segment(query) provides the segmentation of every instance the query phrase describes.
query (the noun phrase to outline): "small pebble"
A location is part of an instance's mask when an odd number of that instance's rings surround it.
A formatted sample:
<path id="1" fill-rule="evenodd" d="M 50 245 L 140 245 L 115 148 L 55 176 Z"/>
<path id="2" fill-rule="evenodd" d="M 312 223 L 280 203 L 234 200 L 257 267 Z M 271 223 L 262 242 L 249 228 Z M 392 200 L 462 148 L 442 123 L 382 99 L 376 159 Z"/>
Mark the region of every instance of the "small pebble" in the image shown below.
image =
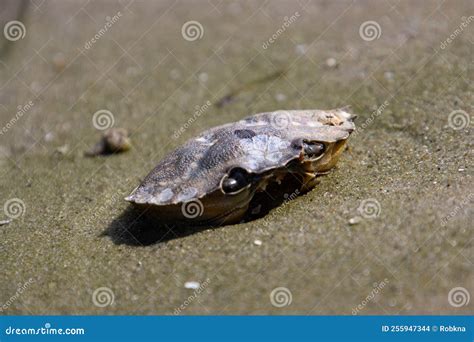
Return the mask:
<path id="1" fill-rule="evenodd" d="M 350 219 L 349 220 L 349 224 L 351 225 L 355 225 L 361 222 L 361 217 L 357 216 L 355 217 L 354 217 Z"/>
<path id="2" fill-rule="evenodd" d="M 66 60 L 65 55 L 61 52 L 59 52 L 54 55 L 52 60 L 54 68 L 56 69 L 56 71 L 60 72 L 65 68 L 66 64 Z"/>
<path id="3" fill-rule="evenodd" d="M 279 102 L 282 102 L 286 100 L 287 98 L 285 94 L 279 93 L 275 95 L 275 99 Z"/>
<path id="4" fill-rule="evenodd" d="M 260 246 L 262 245 L 262 241 L 257 239 L 258 240 L 254 240 L 254 245 L 259 246 Z"/>
<path id="5" fill-rule="evenodd" d="M 12 222 L 10 221 L 12 220 L 3 220 L 1 221 L 0 222 L 0 226 L 6 225 Z"/>
<path id="6" fill-rule="evenodd" d="M 49 133 L 45 134 L 44 139 L 46 142 L 50 142 L 53 141 L 54 137 L 54 134 L 51 132 L 47 132 Z"/>
<path id="7" fill-rule="evenodd" d="M 394 73 L 390 71 L 386 71 L 384 74 L 385 79 L 388 81 L 393 81 L 394 79 Z"/>
<path id="8" fill-rule="evenodd" d="M 55 149 L 55 153 L 60 154 L 58 155 L 63 155 L 67 154 L 69 150 L 69 146 L 66 144 L 61 146 L 60 146 Z"/>
<path id="9" fill-rule="evenodd" d="M 199 288 L 200 287 L 200 283 L 195 281 L 189 281 L 185 283 L 184 286 L 187 289 L 193 289 L 195 290 Z"/>
<path id="10" fill-rule="evenodd" d="M 91 150 L 85 152 L 85 156 L 91 157 L 103 155 L 107 155 L 125 152 L 131 148 L 131 144 L 128 132 L 125 128 L 111 128 L 106 131 L 103 134 L 99 142 L 94 145 Z"/>
<path id="11" fill-rule="evenodd" d="M 209 78 L 207 73 L 203 72 L 204 73 L 200 73 L 198 77 L 200 82 L 204 83 L 208 81 L 208 77 Z"/>
<path id="12" fill-rule="evenodd" d="M 302 55 L 304 55 L 305 54 L 307 50 L 307 46 L 304 44 L 298 44 L 295 49 L 297 54 Z"/>
<path id="13" fill-rule="evenodd" d="M 326 60 L 326 63 L 327 67 L 332 68 L 338 67 L 337 66 L 338 64 L 336 59 L 331 57 Z"/>

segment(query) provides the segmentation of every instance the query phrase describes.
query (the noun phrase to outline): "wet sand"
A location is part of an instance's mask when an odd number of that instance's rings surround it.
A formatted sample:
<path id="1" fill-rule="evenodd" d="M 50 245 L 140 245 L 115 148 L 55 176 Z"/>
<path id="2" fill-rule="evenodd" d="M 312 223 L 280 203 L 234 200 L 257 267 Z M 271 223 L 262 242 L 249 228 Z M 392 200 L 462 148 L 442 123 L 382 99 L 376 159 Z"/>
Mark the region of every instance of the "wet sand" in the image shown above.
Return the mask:
<path id="1" fill-rule="evenodd" d="M 459 29 L 474 9 L 471 1 L 389 3 L 376 1 L 349 2 L 339 1 L 244 3 L 196 2 L 107 2 L 79 3 L 71 1 L 53 1 L 30 7 L 24 18 L 25 38 L 12 42 L 8 53 L 0 57 L 0 123 L 7 131 L 0 135 L 1 205 L 16 197 L 24 205 L 18 217 L 0 227 L 0 302 L 3 314 L 461 314 L 472 313 L 473 303 L 458 307 L 449 304 L 449 290 L 461 286 L 473 296 L 472 124 L 448 120 L 453 111 L 470 119 L 473 111 L 472 52 L 474 21 Z M 337 168 L 309 193 L 295 199 L 260 220 L 208 230 L 175 227 L 165 232 L 129 227 L 128 204 L 123 200 L 163 156 L 202 130 L 256 113 L 281 109 L 335 108 L 349 105 L 358 116 L 357 127 Z M 99 140 L 101 132 L 94 127 L 92 117 L 98 110 L 109 110 L 116 126 L 130 130 L 133 147 L 128 153 L 97 158 L 84 158 L 83 153 Z M 182 25 L 192 19 L 202 25 L 202 38 L 183 40 Z M 243 90 L 221 108 L 212 105 L 195 115 L 207 102 L 214 103 L 243 86 Z M 271 292 L 278 287 L 286 287 L 286 305 L 272 305 Z M 283 76 L 246 88 L 248 83 L 286 69 Z M 375 21 L 375 36 L 358 32 L 363 22 Z M 104 308 L 93 292 L 102 287 L 107 287 Z M 375 204 L 375 211 L 362 214 L 359 209 L 368 203 Z M 0 220 L 9 219 L 5 212 L 0 213 Z"/>

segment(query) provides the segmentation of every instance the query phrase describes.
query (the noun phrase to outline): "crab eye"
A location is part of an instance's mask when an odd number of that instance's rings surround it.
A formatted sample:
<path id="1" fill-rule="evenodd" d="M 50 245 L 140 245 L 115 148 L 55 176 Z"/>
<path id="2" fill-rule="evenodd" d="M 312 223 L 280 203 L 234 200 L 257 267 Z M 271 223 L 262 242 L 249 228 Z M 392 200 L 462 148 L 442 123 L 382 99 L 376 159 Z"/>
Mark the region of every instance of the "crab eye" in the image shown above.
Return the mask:
<path id="1" fill-rule="evenodd" d="M 230 171 L 229 175 L 225 177 L 222 181 L 221 185 L 222 191 L 226 194 L 236 194 L 245 189 L 250 183 L 250 178 L 248 173 L 243 169 L 239 168 L 235 168 Z"/>
<path id="2" fill-rule="evenodd" d="M 320 157 L 324 152 L 325 148 L 324 144 L 317 142 L 306 142 L 306 140 L 303 144 L 304 153 L 310 158 L 312 159 Z"/>

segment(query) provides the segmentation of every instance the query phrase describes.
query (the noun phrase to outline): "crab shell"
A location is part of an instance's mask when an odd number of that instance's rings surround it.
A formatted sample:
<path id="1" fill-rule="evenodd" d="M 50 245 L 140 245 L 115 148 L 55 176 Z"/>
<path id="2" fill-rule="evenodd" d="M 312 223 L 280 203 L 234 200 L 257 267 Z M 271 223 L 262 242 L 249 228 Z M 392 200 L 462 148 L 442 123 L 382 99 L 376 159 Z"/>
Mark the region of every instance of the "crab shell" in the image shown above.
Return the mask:
<path id="1" fill-rule="evenodd" d="M 249 204 L 256 193 L 265 191 L 268 184 L 283 181 L 288 174 L 298 175 L 301 190 L 308 190 L 316 184 L 315 180 L 317 175 L 327 173 L 335 164 L 342 150 L 346 140 L 355 127 L 352 121 L 355 116 L 342 109 L 332 110 L 285 110 L 256 114 L 234 123 L 230 123 L 207 130 L 197 137 L 190 140 L 163 159 L 146 177 L 143 181 L 126 199 L 155 217 L 162 222 L 185 221 L 197 224 L 206 222 L 231 223 L 239 221 L 249 208 Z M 222 180 L 235 168 L 240 168 L 255 176 L 255 181 L 238 194 L 226 194 L 222 189 Z M 304 142 L 316 142 L 323 143 L 325 147 L 324 155 L 316 160 L 311 160 L 306 157 L 303 148 Z"/>

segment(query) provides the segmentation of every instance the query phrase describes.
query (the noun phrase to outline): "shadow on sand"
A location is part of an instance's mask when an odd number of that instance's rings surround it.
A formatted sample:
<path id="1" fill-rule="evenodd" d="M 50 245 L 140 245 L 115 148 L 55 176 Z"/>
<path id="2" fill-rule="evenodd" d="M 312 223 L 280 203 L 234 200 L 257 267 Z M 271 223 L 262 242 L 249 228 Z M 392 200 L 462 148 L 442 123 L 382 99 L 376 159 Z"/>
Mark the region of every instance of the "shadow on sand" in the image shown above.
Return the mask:
<path id="1" fill-rule="evenodd" d="M 146 246 L 184 237 L 204 230 L 216 228 L 211 226 L 191 226 L 182 224 L 163 224 L 148 218 L 144 211 L 131 207 L 129 207 L 118 217 L 112 221 L 112 222 L 100 236 L 109 236 L 115 244 L 124 244 L 132 246 Z"/>
<path id="2" fill-rule="evenodd" d="M 191 223 L 185 223 L 167 224 L 159 222 L 155 219 L 147 217 L 145 210 L 130 206 L 108 226 L 101 236 L 109 236 L 115 244 L 125 244 L 133 246 L 147 246 L 157 243 L 161 243 L 180 238 L 210 229 L 223 228 L 226 224 L 216 225 L 193 226 Z M 265 192 L 255 194 L 249 206 L 249 209 L 240 223 L 250 222 L 264 217 L 274 208 L 279 206 L 283 203 L 291 200 L 301 194 L 297 189 L 301 188 L 301 183 L 293 182 L 288 182 L 288 186 L 282 186 L 275 183 L 270 185 Z"/>
<path id="3" fill-rule="evenodd" d="M 225 228 L 225 224 L 218 226 L 207 225 L 195 226 L 183 223 L 173 224 L 166 224 L 158 222 L 154 219 L 148 217 L 144 211 L 130 206 L 122 214 L 112 221 L 110 225 L 102 232 L 101 236 L 108 236 L 116 244 L 126 244 L 132 246 L 147 246 L 157 243 L 161 243 L 191 235 L 205 230 L 221 228 Z M 252 221 L 263 217 L 267 215 L 271 209 L 275 207 L 275 204 L 281 204 L 281 201 L 266 201 L 266 203 L 272 203 L 272 206 L 268 205 L 254 204 L 252 208 L 258 208 L 258 212 L 250 210 L 240 223 Z"/>

